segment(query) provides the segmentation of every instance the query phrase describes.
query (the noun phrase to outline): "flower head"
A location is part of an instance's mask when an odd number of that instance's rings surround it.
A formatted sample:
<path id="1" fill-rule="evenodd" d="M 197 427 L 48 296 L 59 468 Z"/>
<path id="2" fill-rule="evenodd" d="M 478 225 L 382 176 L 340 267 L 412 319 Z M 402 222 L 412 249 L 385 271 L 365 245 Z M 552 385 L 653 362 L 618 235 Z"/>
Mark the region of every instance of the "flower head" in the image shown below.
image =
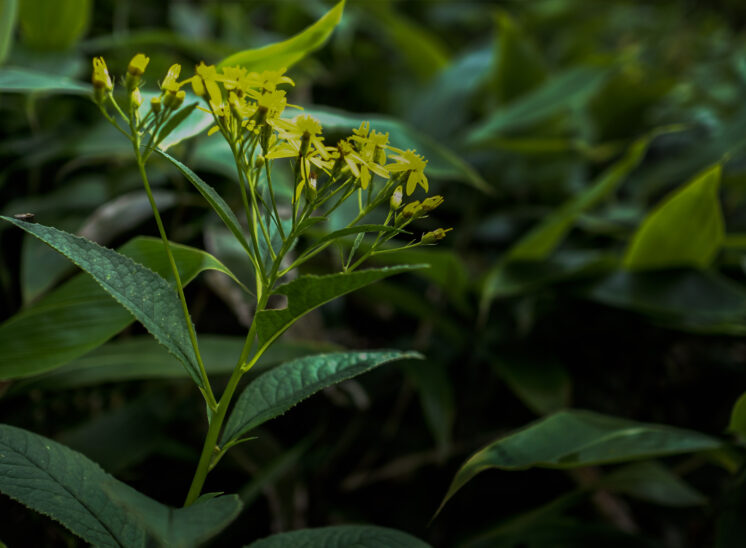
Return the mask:
<path id="1" fill-rule="evenodd" d="M 407 150 L 393 157 L 396 163 L 387 165 L 386 168 L 391 172 L 402 172 L 407 174 L 406 189 L 407 195 L 411 195 L 418 184 L 426 191 L 428 191 L 428 181 L 424 171 L 427 161 L 413 150 Z"/>
<path id="2" fill-rule="evenodd" d="M 93 68 L 92 81 L 94 88 L 101 90 L 109 91 L 113 90 L 113 83 L 108 71 L 106 64 L 103 57 L 97 57 L 93 59 Z"/>

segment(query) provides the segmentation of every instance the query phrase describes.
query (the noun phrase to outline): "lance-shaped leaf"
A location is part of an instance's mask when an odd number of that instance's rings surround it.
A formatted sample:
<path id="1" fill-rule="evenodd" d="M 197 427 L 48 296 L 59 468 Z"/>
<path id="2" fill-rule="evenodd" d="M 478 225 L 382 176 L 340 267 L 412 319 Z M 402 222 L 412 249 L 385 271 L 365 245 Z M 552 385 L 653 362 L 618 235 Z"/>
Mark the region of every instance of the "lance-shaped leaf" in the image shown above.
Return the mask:
<path id="1" fill-rule="evenodd" d="M 296 548 L 302 546 L 310 548 L 316 547 L 333 548 L 345 548 L 353 546 L 357 548 L 429 548 L 428 544 L 419 539 L 401 531 L 376 526 L 364 525 L 343 525 L 311 529 L 307 529 L 277 534 L 254 542 L 247 548 Z"/>
<path id="2" fill-rule="evenodd" d="M 236 53 L 224 59 L 219 63 L 218 67 L 243 66 L 251 71 L 260 72 L 266 70 L 277 70 L 283 68 L 288 68 L 322 46 L 329 37 L 340 20 L 344 9 L 345 0 L 342 0 L 315 23 L 296 35 L 284 41 L 259 48 L 246 50 Z"/>
<path id="3" fill-rule="evenodd" d="M 257 324 L 257 336 L 261 351 L 278 337 L 298 319 L 315 308 L 343 295 L 395 274 L 427 267 L 427 265 L 402 265 L 400 266 L 366 270 L 320 276 L 312 275 L 304 275 L 276 289 L 273 293 L 288 296 L 288 305 L 285 309 L 263 310 L 257 314 L 255 320 Z"/>
<path id="4" fill-rule="evenodd" d="M 492 468 L 507 470 L 524 470 L 532 467 L 553 468 L 569 468 L 630 461 L 669 455 L 716 449 L 722 445 L 719 440 L 697 432 L 656 424 L 648 424 L 587 411 L 572 410 L 558 412 L 493 442 L 470 457 L 457 473 L 438 511 L 465 484 L 480 472 Z"/>
<path id="5" fill-rule="evenodd" d="M 249 254 L 253 254 L 253 251 L 246 240 L 240 225 L 234 213 L 230 207 L 220 195 L 209 185 L 198 176 L 188 167 L 165 152 L 160 150 L 156 150 L 159 154 L 173 164 L 194 186 L 200 193 L 243 247 Z"/>
<path id="6" fill-rule="evenodd" d="M 265 422 L 284 413 L 289 409 L 318 391 L 371 370 L 383 364 L 402 359 L 423 359 L 419 353 L 393 350 L 383 351 L 330 353 L 300 358 L 282 364 L 261 375 L 248 385 L 237 401 L 226 426 L 221 443 L 224 444 L 241 436 Z"/>
<path id="7" fill-rule="evenodd" d="M 52 518 L 92 545 L 104 547 L 191 546 L 212 536 L 229 524 L 239 513 L 241 504 L 236 495 L 214 498 L 183 509 L 172 509 L 136 491 L 108 474 L 95 463 L 79 453 L 48 439 L 24 430 L 7 425 L 0 425 L 0 491 L 30 508 Z"/>
<path id="8" fill-rule="evenodd" d="M 165 279 L 146 267 L 111 249 L 103 247 L 87 239 L 53 228 L 8 217 L 1 217 L 43 241 L 66 257 L 93 277 L 102 288 L 133 315 L 163 345 L 182 362 L 197 384 L 203 388 L 195 353 L 190 341 L 188 329 L 176 291 Z"/>
<path id="9" fill-rule="evenodd" d="M 645 219 L 633 237 L 622 264 L 629 270 L 656 269 L 689 266 L 705 268 L 712 263 L 725 238 L 724 222 L 718 196 L 721 176 L 721 166 L 716 164 L 670 195 Z"/>
<path id="10" fill-rule="evenodd" d="M 0 92 L 21 93 L 42 92 L 79 95 L 92 94 L 92 86 L 63 76 L 54 75 L 24 68 L 12 67 L 0 69 Z"/>

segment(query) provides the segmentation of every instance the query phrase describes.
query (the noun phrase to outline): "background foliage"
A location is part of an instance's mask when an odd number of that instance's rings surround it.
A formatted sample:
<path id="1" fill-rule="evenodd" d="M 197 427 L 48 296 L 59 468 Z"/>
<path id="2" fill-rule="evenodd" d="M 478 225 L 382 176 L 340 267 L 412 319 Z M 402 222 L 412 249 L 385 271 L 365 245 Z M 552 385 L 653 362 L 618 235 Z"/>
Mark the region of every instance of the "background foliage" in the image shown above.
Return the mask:
<path id="1" fill-rule="evenodd" d="M 746 107 L 746 11 L 738 1 L 644 3 L 627 1 L 545 0 L 530 2 L 351 2 L 326 46 L 293 66 L 293 101 L 341 136 L 364 119 L 425 154 L 433 187 L 448 200 L 417 228 L 456 227 L 440 247 L 386 255 L 386 264 L 429 262 L 431 270 L 382 281 L 308 316 L 263 360 L 262 367 L 322 350 L 389 347 L 419 350 L 428 360 L 392 365 L 322 393 L 294 412 L 258 428 L 258 439 L 234 449 L 208 481 L 208 491 L 240 492 L 244 513 L 212 543 L 218 547 L 301 527 L 360 522 L 403 529 L 437 546 L 740 546 L 746 537 L 743 438 L 746 434 L 746 381 L 746 254 Z M 0 1 L 0 117 L 0 214 L 34 212 L 40 222 L 84 235 L 100 243 L 146 255 L 149 240 L 131 237 L 156 232 L 127 144 L 106 125 L 86 96 L 90 56 L 104 54 L 114 73 L 122 73 L 132 55 L 145 50 L 151 57 L 150 74 L 164 73 L 170 63 L 216 62 L 235 52 L 283 39 L 309 26 L 332 6 L 321 2 L 4 1 Z M 0 379 L 1 421 L 45 435 L 86 455 L 111 474 L 166 505 L 179 506 L 205 433 L 199 401 L 177 363 L 122 312 L 82 298 L 74 315 L 55 316 L 55 306 L 85 290 L 86 279 L 56 253 L 4 223 L 0 228 L 0 320 L 22 314 L 0 326 Z M 228 378 L 250 310 L 203 258 L 184 255 L 197 279 L 187 288 L 196 321 L 212 375 Z M 208 250 L 240 276 L 249 270 L 214 216 L 169 162 L 159 159 L 150 177 L 173 240 Z M 2 497 L 0 538 L 10 546 L 75 544 L 63 527 Z M 204 134 L 169 150 L 227 196 L 234 192 L 231 160 Z M 54 351 L 33 341 L 49 332 L 59 333 L 60 347 Z M 324 272 L 339 256 L 321 254 L 312 269 Z M 430 524 L 445 494 L 453 495 Z"/>

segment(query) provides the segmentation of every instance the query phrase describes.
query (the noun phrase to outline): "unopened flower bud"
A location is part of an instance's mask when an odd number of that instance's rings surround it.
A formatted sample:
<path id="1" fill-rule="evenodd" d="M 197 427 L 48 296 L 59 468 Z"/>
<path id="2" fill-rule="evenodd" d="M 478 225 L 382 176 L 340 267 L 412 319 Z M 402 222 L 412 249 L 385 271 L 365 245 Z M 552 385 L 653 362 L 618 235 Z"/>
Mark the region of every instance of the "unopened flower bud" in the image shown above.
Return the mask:
<path id="1" fill-rule="evenodd" d="M 401 184 L 395 188 L 395 189 L 390 199 L 390 208 L 393 210 L 398 210 L 401 206 L 403 194 L 403 190 Z"/>
<path id="2" fill-rule="evenodd" d="M 421 244 L 433 244 L 445 238 L 447 232 L 452 230 L 452 228 L 447 229 L 440 228 L 424 234 L 421 239 Z"/>
<path id="3" fill-rule="evenodd" d="M 162 105 L 161 104 L 161 98 L 156 96 L 151 99 L 151 108 L 154 113 L 156 115 L 160 113 Z"/>
<path id="4" fill-rule="evenodd" d="M 108 92 L 113 90 L 113 84 L 103 57 L 97 57 L 93 59 L 93 66 L 92 83 L 96 91 L 97 90 L 101 90 Z"/>
<path id="5" fill-rule="evenodd" d="M 425 199 L 422 203 L 422 209 L 425 214 L 433 210 L 442 204 L 444 200 L 442 196 L 436 195 Z"/>
<path id="6" fill-rule="evenodd" d="M 406 221 L 413 219 L 421 215 L 421 205 L 419 201 L 415 201 L 406 205 L 398 216 L 396 220 L 396 224 L 398 225 L 402 224 Z"/>
<path id="7" fill-rule="evenodd" d="M 141 53 L 137 53 L 132 59 L 129 64 L 127 69 L 128 73 L 134 76 L 141 76 L 144 72 L 148 64 L 150 59 L 145 55 Z"/>
<path id="8" fill-rule="evenodd" d="M 191 79 L 192 88 L 195 94 L 199 97 L 204 97 L 206 93 L 205 87 L 203 81 L 199 76 L 196 76 Z"/>
<path id="9" fill-rule="evenodd" d="M 169 69 L 166 76 L 161 84 L 161 89 L 167 92 L 171 92 L 175 94 L 179 90 L 179 86 L 176 80 L 180 74 L 181 66 L 178 64 L 173 64 Z"/>
<path id="10" fill-rule="evenodd" d="M 266 161 L 264 156 L 260 154 L 255 157 L 254 164 L 256 168 L 260 169 L 264 167 Z"/>
<path id="11" fill-rule="evenodd" d="M 186 95 L 184 90 L 179 90 L 176 94 L 174 101 L 173 109 L 178 109 L 183 103 L 185 99 Z"/>
<path id="12" fill-rule="evenodd" d="M 305 195 L 306 199 L 309 203 L 313 202 L 316 198 L 317 194 L 317 180 L 315 172 L 311 172 L 305 186 Z"/>
<path id="13" fill-rule="evenodd" d="M 143 98 L 139 88 L 135 87 L 130 94 L 130 103 L 133 108 L 139 108 L 143 102 Z"/>

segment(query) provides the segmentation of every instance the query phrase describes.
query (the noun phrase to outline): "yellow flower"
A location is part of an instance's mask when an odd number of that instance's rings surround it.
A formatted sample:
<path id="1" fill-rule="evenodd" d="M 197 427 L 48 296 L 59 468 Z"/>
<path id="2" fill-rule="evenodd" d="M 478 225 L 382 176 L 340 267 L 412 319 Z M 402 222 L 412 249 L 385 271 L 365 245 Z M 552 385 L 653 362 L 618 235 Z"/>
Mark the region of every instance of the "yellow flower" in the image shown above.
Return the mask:
<path id="1" fill-rule="evenodd" d="M 418 184 L 427 192 L 428 190 L 428 180 L 424 173 L 427 162 L 422 156 L 416 154 L 415 150 L 407 150 L 392 158 L 396 159 L 396 163 L 385 166 L 391 173 L 400 172 L 408 173 L 406 185 L 406 189 L 407 195 L 411 195 Z"/>
<path id="2" fill-rule="evenodd" d="M 93 59 L 93 68 L 92 81 L 94 88 L 101 90 L 109 91 L 113 90 L 113 84 L 103 57 L 97 57 Z"/>
<path id="3" fill-rule="evenodd" d="M 128 66 L 128 73 L 134 76 L 141 76 L 145 71 L 150 59 L 145 54 L 139 53 L 133 57 Z"/>
<path id="4" fill-rule="evenodd" d="M 290 78 L 284 75 L 286 68 L 282 68 L 282 69 L 275 71 L 266 70 L 261 73 L 251 73 L 247 76 L 247 80 L 250 86 L 256 88 L 260 89 L 261 93 L 269 93 L 275 91 L 279 85 L 286 84 L 294 86 L 294 81 Z"/>
<path id="5" fill-rule="evenodd" d="M 214 65 L 205 65 L 203 61 L 195 68 L 196 76 L 193 78 L 201 78 L 203 86 L 207 91 L 209 98 L 210 104 L 213 110 L 218 110 L 221 106 L 223 102 L 221 91 L 217 82 L 222 79 Z"/>

